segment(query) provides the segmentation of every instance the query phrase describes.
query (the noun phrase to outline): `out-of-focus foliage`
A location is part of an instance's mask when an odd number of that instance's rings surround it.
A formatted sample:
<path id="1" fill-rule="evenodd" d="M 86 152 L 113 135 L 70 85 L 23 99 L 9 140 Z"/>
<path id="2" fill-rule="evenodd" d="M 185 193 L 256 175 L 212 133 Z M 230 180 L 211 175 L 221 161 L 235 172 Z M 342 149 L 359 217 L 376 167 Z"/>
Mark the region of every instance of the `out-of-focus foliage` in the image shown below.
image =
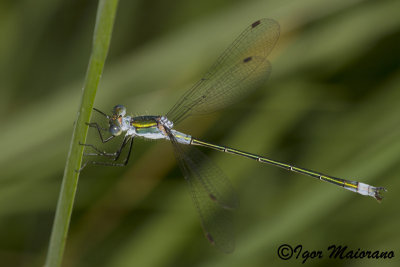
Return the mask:
<path id="1" fill-rule="evenodd" d="M 205 150 L 230 177 L 240 196 L 241 206 L 236 213 L 237 245 L 234 254 L 224 255 L 212 248 L 204 237 L 184 180 L 176 164 L 169 144 L 165 141 L 153 142 L 135 141 L 132 160 L 126 168 L 87 167 L 81 175 L 63 266 L 278 266 L 290 263 L 301 264 L 301 259 L 281 260 L 276 253 L 280 244 L 303 245 L 303 249 L 325 251 L 323 259 L 308 259 L 307 264 L 315 266 L 375 265 L 398 266 L 398 256 L 390 260 L 357 259 L 337 260 L 328 258 L 327 247 L 332 244 L 346 245 L 355 250 L 393 250 L 398 254 L 400 247 L 398 197 L 400 169 L 400 25 L 400 0 L 367 1 L 276 0 L 270 1 L 213 1 L 120 1 L 110 52 L 96 102 L 96 108 L 107 111 L 117 103 L 126 105 L 132 114 L 165 114 L 182 93 L 203 74 L 223 50 L 250 23 L 262 17 L 273 18 L 281 24 L 281 37 L 270 58 L 274 68 L 270 81 L 255 94 L 215 115 L 192 118 L 179 125 L 178 129 L 203 139 L 260 154 L 333 175 L 389 188 L 382 203 L 312 179 L 231 155 Z M 25 1 L 0 2 L 0 71 L 1 75 L 0 188 L 0 266 L 42 266 L 46 252 L 67 152 L 89 55 L 97 1 Z"/>

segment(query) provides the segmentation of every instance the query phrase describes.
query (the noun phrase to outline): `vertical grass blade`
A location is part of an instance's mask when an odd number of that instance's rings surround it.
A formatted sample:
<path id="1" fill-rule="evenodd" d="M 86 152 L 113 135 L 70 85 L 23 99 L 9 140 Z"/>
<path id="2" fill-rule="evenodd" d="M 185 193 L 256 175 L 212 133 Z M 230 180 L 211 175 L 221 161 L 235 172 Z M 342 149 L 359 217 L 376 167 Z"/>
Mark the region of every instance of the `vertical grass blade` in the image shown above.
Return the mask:
<path id="1" fill-rule="evenodd" d="M 111 38 L 115 15 L 118 3 L 118 0 L 100 0 L 98 7 L 92 47 L 92 51 L 85 80 L 81 102 L 73 132 L 72 138 L 66 164 L 60 193 L 59 197 L 46 260 L 45 267 L 61 266 L 70 220 L 76 192 L 79 174 L 76 170 L 80 169 L 83 153 L 83 146 L 79 146 L 79 142 L 85 142 L 88 128 L 84 123 L 89 121 L 95 97 L 107 55 Z"/>

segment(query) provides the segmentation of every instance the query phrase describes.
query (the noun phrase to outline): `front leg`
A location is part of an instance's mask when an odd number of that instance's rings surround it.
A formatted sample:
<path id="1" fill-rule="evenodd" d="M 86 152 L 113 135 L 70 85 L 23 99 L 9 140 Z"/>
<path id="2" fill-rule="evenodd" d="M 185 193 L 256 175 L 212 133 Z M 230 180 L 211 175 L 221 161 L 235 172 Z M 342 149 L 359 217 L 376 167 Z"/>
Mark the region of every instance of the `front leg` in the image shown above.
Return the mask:
<path id="1" fill-rule="evenodd" d="M 89 127 L 96 128 L 100 138 L 103 144 L 104 143 L 105 143 L 109 141 L 115 137 L 114 135 L 109 136 L 111 137 L 105 138 L 104 138 L 101 132 L 102 131 L 107 131 L 108 133 L 108 129 L 102 127 L 97 124 L 99 123 L 94 122 L 92 123 L 86 123 Z"/>
<path id="2" fill-rule="evenodd" d="M 91 144 L 84 144 L 80 143 L 80 146 L 81 145 L 93 148 L 97 153 L 90 153 L 84 155 L 95 156 L 100 156 L 111 157 L 114 162 L 88 161 L 81 165 L 83 166 L 77 171 L 79 172 L 83 170 L 86 166 L 88 164 L 98 165 L 113 166 L 126 166 L 128 162 L 130 157 L 133 144 L 133 141 L 134 137 L 130 135 L 129 136 L 125 136 L 123 141 L 121 144 L 120 148 L 116 151 L 112 153 L 107 152 L 103 151 L 100 150 L 93 145 Z M 122 163 L 115 163 L 119 158 L 126 145 L 129 141 L 130 143 L 128 153 L 126 157 L 123 161 Z"/>

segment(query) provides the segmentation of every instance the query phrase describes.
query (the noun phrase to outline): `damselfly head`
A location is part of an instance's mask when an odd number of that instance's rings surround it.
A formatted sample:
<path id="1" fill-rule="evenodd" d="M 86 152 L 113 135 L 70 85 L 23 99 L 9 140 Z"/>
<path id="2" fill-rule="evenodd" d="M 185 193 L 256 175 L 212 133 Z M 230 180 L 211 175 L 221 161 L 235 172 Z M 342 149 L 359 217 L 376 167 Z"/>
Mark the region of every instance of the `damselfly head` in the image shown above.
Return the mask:
<path id="1" fill-rule="evenodd" d="M 121 134 L 122 132 L 122 130 L 120 126 L 115 124 L 111 124 L 109 130 L 109 131 L 112 135 L 117 136 Z"/>
<path id="2" fill-rule="evenodd" d="M 117 105 L 115 106 L 114 106 L 112 111 L 112 115 L 109 121 L 109 131 L 112 135 L 117 136 L 121 134 L 123 130 L 122 129 L 121 125 L 122 121 L 122 119 L 126 114 L 126 108 L 122 105 Z"/>
<path id="3" fill-rule="evenodd" d="M 126 110 L 125 106 L 121 105 L 117 105 L 115 106 L 114 106 L 112 111 L 114 116 L 115 115 L 118 119 L 118 117 L 122 117 L 126 115 Z"/>

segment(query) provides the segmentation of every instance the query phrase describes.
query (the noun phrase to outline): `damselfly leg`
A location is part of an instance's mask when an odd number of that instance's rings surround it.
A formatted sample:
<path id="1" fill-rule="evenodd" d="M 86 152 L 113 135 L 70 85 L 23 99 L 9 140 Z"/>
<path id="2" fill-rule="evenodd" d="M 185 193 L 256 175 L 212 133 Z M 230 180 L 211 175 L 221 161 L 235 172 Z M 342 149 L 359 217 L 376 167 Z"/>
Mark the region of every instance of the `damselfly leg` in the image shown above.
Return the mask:
<path id="1" fill-rule="evenodd" d="M 126 136 L 128 137 L 125 137 L 119 149 L 115 152 L 111 153 L 103 152 L 97 149 L 94 145 L 88 144 L 79 144 L 81 145 L 92 148 L 99 152 L 100 153 L 84 153 L 85 156 L 101 156 L 109 158 L 115 162 L 99 161 L 88 161 L 84 162 L 79 170 L 79 172 L 83 170 L 88 164 L 94 165 L 113 166 L 126 166 L 129 161 L 133 144 L 133 140 L 134 138 L 130 136 Z M 116 162 L 119 158 L 122 152 L 129 142 L 129 146 L 128 151 L 126 156 L 123 160 L 121 164 Z"/>

